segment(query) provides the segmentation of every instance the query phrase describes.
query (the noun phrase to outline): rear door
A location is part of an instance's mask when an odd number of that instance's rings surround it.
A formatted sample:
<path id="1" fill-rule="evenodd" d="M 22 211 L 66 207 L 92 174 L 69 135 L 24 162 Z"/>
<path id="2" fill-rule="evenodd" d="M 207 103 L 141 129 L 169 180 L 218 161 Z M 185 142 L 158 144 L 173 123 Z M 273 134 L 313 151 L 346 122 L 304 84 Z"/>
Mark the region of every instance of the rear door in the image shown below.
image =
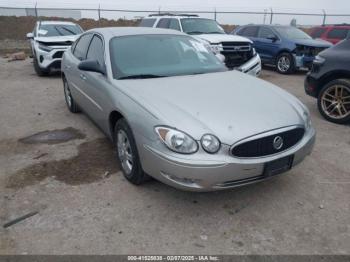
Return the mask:
<path id="1" fill-rule="evenodd" d="M 279 47 L 281 42 L 279 38 L 270 28 L 263 26 L 262 25 L 259 29 L 258 36 L 255 41 L 256 41 L 257 51 L 261 57 L 261 59 L 266 60 L 272 61 L 277 53 L 278 53 Z M 274 38 L 276 39 L 271 39 Z"/>
<path id="2" fill-rule="evenodd" d="M 67 59 L 64 63 L 64 68 L 70 89 L 74 98 L 79 105 L 83 110 L 89 105 L 88 100 L 84 94 L 83 90 L 85 84 L 83 80 L 83 76 L 82 72 L 77 68 L 80 62 L 86 59 L 87 51 L 93 36 L 90 32 L 81 36 L 77 41 L 72 47 L 71 52 L 67 52 Z"/>

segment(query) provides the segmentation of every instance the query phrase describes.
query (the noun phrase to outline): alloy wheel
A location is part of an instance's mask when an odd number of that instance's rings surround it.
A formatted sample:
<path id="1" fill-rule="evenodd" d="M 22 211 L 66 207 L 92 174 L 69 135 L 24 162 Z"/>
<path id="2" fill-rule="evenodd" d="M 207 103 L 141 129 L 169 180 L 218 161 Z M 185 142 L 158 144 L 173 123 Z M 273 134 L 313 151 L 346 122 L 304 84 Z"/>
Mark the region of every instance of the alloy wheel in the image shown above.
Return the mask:
<path id="1" fill-rule="evenodd" d="M 129 175 L 132 173 L 133 165 L 133 153 L 130 144 L 129 140 L 126 134 L 123 130 L 119 130 L 117 134 L 117 146 L 118 156 L 120 160 L 123 169 L 126 174 Z"/>
<path id="2" fill-rule="evenodd" d="M 323 94 L 321 98 L 321 105 L 323 110 L 328 117 L 335 119 L 342 119 L 350 115 L 350 88 L 347 87 L 342 85 L 335 85 L 330 87 L 329 87 Z"/>
<path id="3" fill-rule="evenodd" d="M 278 61 L 277 65 L 279 70 L 280 71 L 284 73 L 288 71 L 290 69 L 291 63 L 290 59 L 286 56 L 281 56 Z"/>

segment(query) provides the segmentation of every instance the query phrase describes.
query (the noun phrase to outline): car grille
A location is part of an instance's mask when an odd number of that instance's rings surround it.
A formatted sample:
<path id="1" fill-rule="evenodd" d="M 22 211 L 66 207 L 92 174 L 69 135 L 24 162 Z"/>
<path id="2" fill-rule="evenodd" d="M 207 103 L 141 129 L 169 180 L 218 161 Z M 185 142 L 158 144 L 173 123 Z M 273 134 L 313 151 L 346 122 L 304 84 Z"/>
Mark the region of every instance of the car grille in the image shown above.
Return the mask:
<path id="1" fill-rule="evenodd" d="M 231 152 L 233 156 L 245 158 L 256 157 L 262 157 L 272 155 L 286 150 L 292 147 L 298 143 L 303 137 L 305 132 L 304 128 L 296 128 L 285 132 L 279 133 L 243 143 L 233 147 Z M 279 136 L 283 139 L 283 144 L 281 148 L 277 149 L 274 148 L 274 139 Z"/>
<path id="2" fill-rule="evenodd" d="M 60 51 L 56 52 L 53 56 L 53 58 L 62 58 L 64 51 Z"/>
<path id="3" fill-rule="evenodd" d="M 222 42 L 223 49 L 224 50 L 220 53 L 225 56 L 225 63 L 228 68 L 232 69 L 236 67 L 238 67 L 250 60 L 253 56 L 253 50 L 251 44 L 246 42 Z"/>

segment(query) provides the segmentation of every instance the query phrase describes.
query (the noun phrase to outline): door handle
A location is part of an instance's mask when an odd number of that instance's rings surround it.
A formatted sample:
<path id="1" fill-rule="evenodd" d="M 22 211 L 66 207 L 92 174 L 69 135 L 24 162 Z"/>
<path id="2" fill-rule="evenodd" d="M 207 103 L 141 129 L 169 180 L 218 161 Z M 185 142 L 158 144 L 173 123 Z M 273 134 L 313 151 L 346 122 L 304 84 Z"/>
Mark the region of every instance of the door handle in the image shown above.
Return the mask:
<path id="1" fill-rule="evenodd" d="M 83 80 L 86 80 L 87 79 L 85 75 L 84 74 L 80 74 L 80 78 Z"/>

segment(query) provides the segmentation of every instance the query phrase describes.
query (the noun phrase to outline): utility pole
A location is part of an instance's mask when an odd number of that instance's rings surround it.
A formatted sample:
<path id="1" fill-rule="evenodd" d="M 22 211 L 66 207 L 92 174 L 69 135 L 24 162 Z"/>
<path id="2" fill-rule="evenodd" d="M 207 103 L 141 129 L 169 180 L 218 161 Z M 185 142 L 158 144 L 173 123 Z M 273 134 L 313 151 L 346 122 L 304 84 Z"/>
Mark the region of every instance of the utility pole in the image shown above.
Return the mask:
<path id="1" fill-rule="evenodd" d="M 264 10 L 264 15 L 263 20 L 263 24 L 266 24 L 267 12 L 269 10 L 265 9 Z"/>
<path id="2" fill-rule="evenodd" d="M 323 10 L 323 25 L 326 25 L 326 17 L 327 15 L 325 10 L 323 8 L 322 12 Z"/>
<path id="3" fill-rule="evenodd" d="M 214 9 L 214 19 L 216 22 L 217 18 L 217 15 L 216 6 Z"/>
<path id="4" fill-rule="evenodd" d="M 271 13 L 270 20 L 270 24 L 272 24 L 273 20 L 273 10 L 274 9 L 270 8 Z"/>

